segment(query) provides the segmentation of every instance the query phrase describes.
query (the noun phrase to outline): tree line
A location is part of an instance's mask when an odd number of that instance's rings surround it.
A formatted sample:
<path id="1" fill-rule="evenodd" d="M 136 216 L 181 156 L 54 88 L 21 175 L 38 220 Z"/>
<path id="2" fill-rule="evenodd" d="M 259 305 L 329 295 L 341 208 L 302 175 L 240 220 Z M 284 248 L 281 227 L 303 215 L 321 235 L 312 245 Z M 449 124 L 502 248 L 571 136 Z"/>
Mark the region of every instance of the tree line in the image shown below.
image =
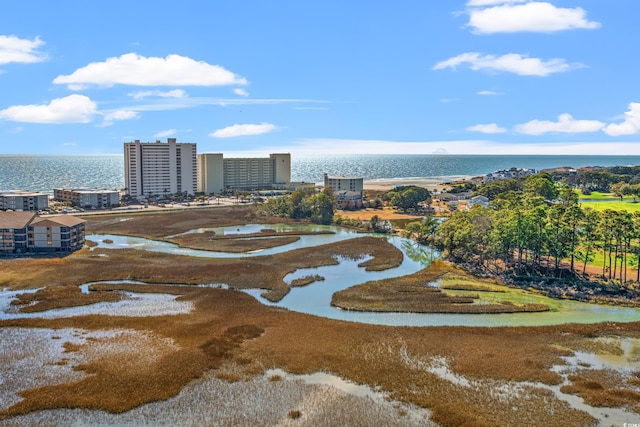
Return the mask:
<path id="1" fill-rule="evenodd" d="M 455 212 L 434 231 L 429 231 L 432 236 L 430 240 L 453 260 L 493 274 L 557 277 L 586 275 L 588 264 L 598 261 L 599 274 L 603 280 L 615 280 L 624 283 L 631 280 L 640 281 L 640 213 L 606 210 L 600 212 L 579 206 L 576 192 L 567 185 L 554 183 L 552 175 L 541 173 L 521 181 L 519 187 L 495 195 L 490 207 L 474 206 L 471 210 Z M 636 269 L 635 277 L 628 277 L 628 267 Z M 433 230 L 432 226 L 426 225 L 426 230 Z M 418 230 L 418 234 L 425 238 L 425 234 Z"/>
<path id="2" fill-rule="evenodd" d="M 303 189 L 297 190 L 288 195 L 270 198 L 259 207 L 258 211 L 259 215 L 291 218 L 298 219 L 308 219 L 315 223 L 324 224 L 331 224 L 336 207 L 336 200 L 331 187 L 327 187 L 322 192 L 316 193 L 314 189 Z"/>

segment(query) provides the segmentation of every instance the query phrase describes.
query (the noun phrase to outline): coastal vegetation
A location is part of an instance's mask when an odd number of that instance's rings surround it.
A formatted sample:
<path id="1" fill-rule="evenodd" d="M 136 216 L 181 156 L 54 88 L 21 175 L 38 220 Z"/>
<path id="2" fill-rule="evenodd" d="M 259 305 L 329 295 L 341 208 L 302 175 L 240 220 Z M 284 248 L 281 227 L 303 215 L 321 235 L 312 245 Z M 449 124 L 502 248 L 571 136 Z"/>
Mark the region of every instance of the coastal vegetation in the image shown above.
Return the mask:
<path id="1" fill-rule="evenodd" d="M 329 187 L 317 194 L 314 189 L 303 189 L 297 190 L 290 194 L 275 198 L 271 198 L 261 205 L 258 213 L 263 216 L 268 217 L 288 218 L 297 219 L 308 219 L 315 223 L 324 224 L 331 224 L 336 207 L 336 201 L 332 189 Z"/>
<path id="2" fill-rule="evenodd" d="M 577 195 L 572 188 L 555 182 L 550 174 L 542 173 L 518 181 L 520 190 L 507 184 L 508 191 L 490 193 L 492 201 L 490 207 L 476 206 L 469 210 L 461 210 L 454 213 L 438 227 L 437 231 L 423 224 L 410 230 L 424 240 L 432 240 L 445 253 L 447 258 L 479 273 L 501 278 L 515 284 L 542 289 L 550 295 L 575 299 L 620 302 L 635 305 L 640 304 L 640 294 L 635 283 L 640 282 L 640 213 L 607 209 L 599 211 L 581 206 Z M 497 185 L 491 182 L 486 186 L 495 189 Z"/>
<path id="3" fill-rule="evenodd" d="M 0 402 L 0 422 L 8 425 L 50 424 L 59 416 L 75 416 L 64 410 L 80 408 L 90 421 L 108 419 L 103 424 L 118 424 L 118 414 L 129 414 L 152 405 L 167 405 L 186 419 L 211 421 L 211 412 L 220 425 L 268 425 L 277 422 L 307 425 L 371 424 L 380 420 L 393 420 L 389 425 L 411 425 L 410 408 L 430 408 L 432 421 L 440 425 L 490 426 L 495 425 L 598 425 L 593 413 L 570 406 L 558 390 L 589 397 L 588 404 L 624 408 L 631 417 L 637 413 L 637 375 L 627 371 L 609 375 L 596 367 L 571 365 L 568 360 L 578 353 L 605 354 L 620 350 L 619 339 L 639 340 L 640 323 L 571 324 L 558 326 L 485 328 L 385 326 L 336 321 L 264 305 L 241 291 L 216 286 L 224 284 L 237 289 L 262 288 L 276 301 L 289 291 L 283 277 L 296 270 L 337 263 L 336 256 L 359 260 L 365 269 L 384 269 L 400 264 L 403 254 L 383 238 L 366 236 L 270 256 L 231 259 L 199 258 L 126 249 L 87 248 L 63 258 L 0 259 L 0 284 L 8 289 L 44 289 L 18 298 L 17 311 L 38 306 L 44 310 L 74 306 L 76 300 L 91 303 L 146 293 L 170 295 L 193 306 L 190 312 L 172 315 L 125 316 L 87 314 L 61 318 L 20 318 L 0 320 L 0 332 L 6 345 L 0 368 L 3 378 L 13 379 L 24 363 L 24 353 L 18 351 L 37 331 L 52 330 L 52 341 L 67 352 L 47 362 L 63 372 L 47 380 L 7 381 L 12 399 Z M 264 224 L 299 220 L 259 217 L 253 205 L 155 214 L 124 214 L 86 217 L 89 233 L 134 235 L 168 241 L 192 229 L 242 225 L 257 220 Z M 436 262 L 416 275 L 377 282 L 391 305 L 404 287 L 413 295 L 445 294 L 448 306 L 472 306 L 481 304 L 452 301 L 488 298 L 488 306 L 512 308 L 526 304 L 499 304 L 511 291 L 491 279 L 475 277 L 451 263 Z M 326 402 L 318 402 L 319 388 L 298 387 L 296 393 L 287 390 L 288 381 L 269 373 L 273 367 L 292 374 L 329 373 L 380 392 L 394 405 L 391 413 L 368 401 L 367 411 L 355 409 L 361 404 L 352 397 L 331 395 Z M 323 286 L 321 276 L 309 274 L 291 285 Z M 201 407 L 203 383 L 216 390 L 208 395 L 206 408 Z M 105 283 L 91 284 L 86 298 L 75 290 L 80 284 L 100 281 Z M 277 239 L 291 237 L 263 229 L 260 233 Z M 259 402 L 263 412 L 246 409 L 247 402 Z M 246 405 L 228 407 L 238 395 Z M 236 394 L 224 394 L 230 383 L 236 387 Z M 65 338 L 68 330 L 86 338 Z M 218 240 L 222 241 L 244 240 L 242 235 Z M 116 281 L 141 281 L 145 284 Z"/>
<path id="4" fill-rule="evenodd" d="M 362 311 L 381 312 L 449 313 L 463 314 L 535 312 L 550 311 L 546 304 L 515 304 L 507 298 L 490 303 L 478 294 L 483 293 L 505 293 L 505 290 L 497 286 L 494 281 L 478 279 L 461 269 L 443 261 L 434 261 L 426 268 L 414 274 L 391 279 L 369 282 L 351 287 L 335 293 L 332 298 L 331 304 L 342 309 Z M 465 291 L 452 294 L 448 291 Z"/>

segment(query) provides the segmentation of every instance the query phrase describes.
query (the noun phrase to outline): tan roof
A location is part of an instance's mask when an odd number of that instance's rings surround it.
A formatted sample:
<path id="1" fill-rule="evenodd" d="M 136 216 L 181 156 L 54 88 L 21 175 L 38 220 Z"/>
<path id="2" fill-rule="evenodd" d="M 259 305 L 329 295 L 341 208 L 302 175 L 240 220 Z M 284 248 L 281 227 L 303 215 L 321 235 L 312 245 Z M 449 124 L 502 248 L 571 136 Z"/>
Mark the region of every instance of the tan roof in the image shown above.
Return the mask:
<path id="1" fill-rule="evenodd" d="M 0 212 L 0 229 L 18 229 L 27 227 L 34 217 L 36 217 L 36 214 L 32 212 Z"/>
<path id="2" fill-rule="evenodd" d="M 60 216 L 48 217 L 44 218 L 40 217 L 34 219 L 30 226 L 64 226 L 71 227 L 86 222 L 85 220 L 69 215 L 58 215 Z"/>

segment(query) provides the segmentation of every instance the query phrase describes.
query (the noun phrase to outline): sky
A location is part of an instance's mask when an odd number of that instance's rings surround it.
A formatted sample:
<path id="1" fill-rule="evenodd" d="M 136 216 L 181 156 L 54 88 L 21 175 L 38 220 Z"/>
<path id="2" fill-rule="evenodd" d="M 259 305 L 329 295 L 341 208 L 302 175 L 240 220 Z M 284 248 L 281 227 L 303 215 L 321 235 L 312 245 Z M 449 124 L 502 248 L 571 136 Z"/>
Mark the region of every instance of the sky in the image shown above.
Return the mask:
<path id="1" fill-rule="evenodd" d="M 197 151 L 253 156 L 286 151 L 292 154 L 538 154 L 640 155 L 640 93 L 637 19 L 640 15 L 639 0 L 395 0 L 304 0 L 77 1 L 24 0 L 0 2 L 0 154 L 121 154 L 124 142 L 168 140 L 197 143 Z"/>

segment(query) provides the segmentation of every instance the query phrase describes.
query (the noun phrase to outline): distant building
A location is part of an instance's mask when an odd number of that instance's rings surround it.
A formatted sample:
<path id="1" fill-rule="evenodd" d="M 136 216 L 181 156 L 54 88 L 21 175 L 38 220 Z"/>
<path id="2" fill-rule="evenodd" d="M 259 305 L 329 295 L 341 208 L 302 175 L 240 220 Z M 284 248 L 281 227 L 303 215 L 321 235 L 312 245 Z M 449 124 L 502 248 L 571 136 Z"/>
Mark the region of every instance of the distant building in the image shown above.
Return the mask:
<path id="1" fill-rule="evenodd" d="M 486 196 L 482 195 L 478 195 L 473 197 L 468 201 L 467 206 L 469 209 L 475 205 L 480 205 L 486 207 L 490 206 L 489 205 L 489 200 Z"/>
<path id="2" fill-rule="evenodd" d="M 336 196 L 338 209 L 344 209 L 359 208 L 362 206 L 364 197 L 364 178 L 356 178 L 333 176 L 329 176 L 328 174 L 324 174 L 324 187 L 332 189 L 335 196 Z"/>
<path id="3" fill-rule="evenodd" d="M 333 192 L 336 197 L 337 208 L 345 210 L 346 209 L 358 209 L 362 207 L 363 203 L 363 192 L 345 190 Z"/>
<path id="4" fill-rule="evenodd" d="M 516 178 L 529 176 L 537 174 L 538 172 L 537 170 L 529 168 L 517 168 L 513 167 L 513 168 L 503 170 L 499 170 L 486 175 L 485 174 L 484 181 L 485 183 L 490 181 L 507 179 L 512 178 Z"/>
<path id="5" fill-rule="evenodd" d="M 10 255 L 31 252 L 70 252 L 83 248 L 85 241 L 85 221 L 76 217 L 65 215 L 53 217 L 42 217 L 30 212 L 2 212 L 0 216 L 0 255 Z"/>
<path id="6" fill-rule="evenodd" d="M 334 192 L 346 190 L 363 193 L 364 187 L 363 178 L 351 178 L 347 177 L 331 176 L 324 174 L 324 188 L 331 187 Z"/>
<path id="7" fill-rule="evenodd" d="M 105 209 L 117 206 L 120 204 L 120 192 L 116 190 L 101 190 L 79 189 L 63 189 L 54 189 L 54 200 L 64 202 L 68 202 L 75 206 L 83 208 L 90 208 Z"/>
<path id="8" fill-rule="evenodd" d="M 290 185 L 291 167 L 290 154 L 270 154 L 268 158 L 224 158 L 222 153 L 206 153 L 197 155 L 198 175 L 198 191 L 209 194 L 218 193 L 229 190 L 253 190 L 286 189 Z"/>
<path id="9" fill-rule="evenodd" d="M 37 211 L 47 209 L 49 205 L 48 195 L 38 192 L 33 192 L 18 190 L 8 191 L 0 192 L 0 210 L 23 211 Z"/>
<path id="10" fill-rule="evenodd" d="M 135 199 L 145 199 L 151 196 L 165 196 L 171 194 L 185 193 L 193 196 L 197 190 L 197 155 L 195 143 L 177 143 L 175 138 L 168 138 L 167 143 L 155 142 L 143 142 L 137 141 L 124 143 L 125 179 L 126 193 Z"/>

